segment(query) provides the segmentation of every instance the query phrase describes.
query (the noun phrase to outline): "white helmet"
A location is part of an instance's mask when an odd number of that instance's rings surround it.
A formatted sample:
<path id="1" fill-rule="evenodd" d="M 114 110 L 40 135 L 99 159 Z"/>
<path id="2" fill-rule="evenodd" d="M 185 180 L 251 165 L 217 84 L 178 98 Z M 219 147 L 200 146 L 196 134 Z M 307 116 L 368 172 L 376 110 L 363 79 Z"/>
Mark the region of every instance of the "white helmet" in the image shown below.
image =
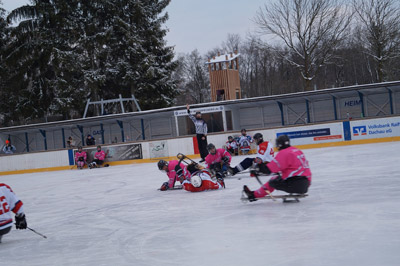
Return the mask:
<path id="1" fill-rule="evenodd" d="M 202 180 L 200 176 L 196 175 L 195 175 L 191 177 L 191 183 L 194 187 L 199 188 L 197 187 L 201 187 L 202 183 Z"/>

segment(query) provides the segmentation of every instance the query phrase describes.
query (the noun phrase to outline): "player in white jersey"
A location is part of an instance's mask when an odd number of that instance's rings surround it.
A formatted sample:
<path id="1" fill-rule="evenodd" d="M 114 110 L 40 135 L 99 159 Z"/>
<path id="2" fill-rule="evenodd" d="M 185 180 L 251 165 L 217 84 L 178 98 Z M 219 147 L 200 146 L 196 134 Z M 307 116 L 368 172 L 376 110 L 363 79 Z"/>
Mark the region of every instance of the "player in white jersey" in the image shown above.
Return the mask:
<path id="1" fill-rule="evenodd" d="M 251 136 L 247 135 L 246 129 L 242 129 L 241 131 L 241 135 L 238 140 L 239 148 L 241 152 L 243 155 L 247 155 L 251 149 L 251 142 L 252 144 L 254 140 L 253 139 Z"/>
<path id="2" fill-rule="evenodd" d="M 10 232 L 13 222 L 11 211 L 15 213 L 15 223 L 17 229 L 27 229 L 27 224 L 24 213 L 23 209 L 23 205 L 22 201 L 20 201 L 16 195 L 8 185 L 0 183 L 0 244 L 2 236 Z"/>
<path id="3" fill-rule="evenodd" d="M 233 168 L 229 167 L 228 170 L 231 174 L 231 175 L 235 175 L 239 172 L 243 171 L 254 165 L 257 165 L 260 169 L 264 169 L 266 166 L 266 164 L 274 159 L 274 152 L 273 145 L 267 141 L 264 141 L 261 133 L 256 133 L 253 138 L 258 146 L 257 151 L 256 158 L 250 158 L 250 157 L 243 160 L 243 161 Z"/>

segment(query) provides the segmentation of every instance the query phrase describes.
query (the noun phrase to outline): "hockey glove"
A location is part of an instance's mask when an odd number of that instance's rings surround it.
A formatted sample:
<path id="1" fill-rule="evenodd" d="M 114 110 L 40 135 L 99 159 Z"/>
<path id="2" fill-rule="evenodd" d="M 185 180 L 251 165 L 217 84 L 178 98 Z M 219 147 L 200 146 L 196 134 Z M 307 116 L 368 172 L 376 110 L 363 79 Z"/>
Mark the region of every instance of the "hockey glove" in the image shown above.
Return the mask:
<path id="1" fill-rule="evenodd" d="M 254 159 L 254 163 L 259 164 L 261 164 L 263 162 L 261 158 L 257 157 Z"/>
<path id="2" fill-rule="evenodd" d="M 160 189 L 161 191 L 165 191 L 169 189 L 169 183 L 168 182 L 164 182 L 161 187 Z"/>
<path id="3" fill-rule="evenodd" d="M 22 213 L 15 215 L 15 222 L 16 220 L 15 226 L 16 224 L 16 229 L 25 229 L 27 228 L 27 224 L 25 216 L 26 215 Z"/>
<path id="4" fill-rule="evenodd" d="M 260 164 L 259 167 L 259 171 L 265 174 L 269 174 L 267 175 L 271 174 L 271 172 L 267 165 L 268 164 Z"/>
<path id="5" fill-rule="evenodd" d="M 251 170 L 250 172 L 250 176 L 253 177 L 259 176 L 258 175 L 258 171 L 256 170 Z"/>
<path id="6" fill-rule="evenodd" d="M 223 162 L 228 165 L 229 165 L 229 159 L 231 159 L 227 156 L 226 156 L 222 158 Z"/>

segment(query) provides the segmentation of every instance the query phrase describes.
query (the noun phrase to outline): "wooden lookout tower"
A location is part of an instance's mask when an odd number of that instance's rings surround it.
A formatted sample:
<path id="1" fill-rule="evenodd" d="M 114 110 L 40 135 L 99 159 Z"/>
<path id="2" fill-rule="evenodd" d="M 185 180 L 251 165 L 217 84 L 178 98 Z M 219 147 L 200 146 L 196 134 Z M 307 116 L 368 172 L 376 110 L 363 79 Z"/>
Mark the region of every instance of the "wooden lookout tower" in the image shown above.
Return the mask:
<path id="1" fill-rule="evenodd" d="M 239 73 L 239 69 L 238 58 L 240 54 L 236 51 L 233 53 L 221 55 L 219 52 L 218 56 L 208 60 L 208 68 L 210 76 L 211 90 L 211 100 L 212 102 L 224 100 L 228 100 L 241 99 L 241 93 Z"/>

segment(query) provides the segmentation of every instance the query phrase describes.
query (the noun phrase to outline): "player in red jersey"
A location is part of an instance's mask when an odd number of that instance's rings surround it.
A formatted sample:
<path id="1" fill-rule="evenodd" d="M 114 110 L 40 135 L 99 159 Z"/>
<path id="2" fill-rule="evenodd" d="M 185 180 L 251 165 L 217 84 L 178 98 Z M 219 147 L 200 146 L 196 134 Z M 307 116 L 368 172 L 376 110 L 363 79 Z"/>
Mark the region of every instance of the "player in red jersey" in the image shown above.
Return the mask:
<path id="1" fill-rule="evenodd" d="M 0 183 L 0 244 L 2 236 L 10 232 L 13 222 L 11 212 L 15 212 L 15 224 L 17 229 L 27 229 L 27 224 L 23 208 L 23 204 L 9 186 L 3 183 Z"/>

